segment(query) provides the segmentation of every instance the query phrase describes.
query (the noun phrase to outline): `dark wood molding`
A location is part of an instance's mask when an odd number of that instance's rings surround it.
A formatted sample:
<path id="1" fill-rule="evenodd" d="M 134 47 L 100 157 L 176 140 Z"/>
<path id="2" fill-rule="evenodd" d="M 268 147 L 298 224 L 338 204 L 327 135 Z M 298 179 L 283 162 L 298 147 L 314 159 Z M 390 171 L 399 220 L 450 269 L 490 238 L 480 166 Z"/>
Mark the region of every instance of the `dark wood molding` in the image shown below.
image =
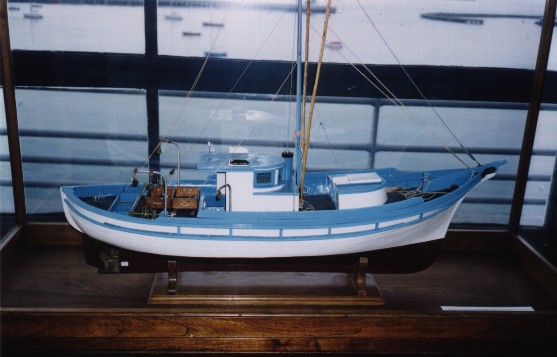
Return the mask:
<path id="1" fill-rule="evenodd" d="M 557 351 L 553 340 L 557 330 L 554 313 L 532 315 L 502 313 L 498 314 L 473 313 L 469 314 L 371 312 L 354 315 L 336 314 L 290 314 L 284 315 L 254 314 L 242 317 L 240 313 L 225 315 L 202 316 L 165 308 L 132 311 L 67 309 L 22 311 L 2 309 L 2 345 L 11 352 L 28 352 L 53 351 L 75 353 L 83 352 L 112 353 L 240 353 L 396 353 L 400 354 L 417 353 L 442 353 L 451 354 L 474 353 L 523 353 L 535 355 L 539 352 L 549 353 Z"/>
<path id="2" fill-rule="evenodd" d="M 189 90 L 204 62 L 204 58 L 196 58 L 129 54 L 85 53 L 13 50 L 15 86 L 87 87 L 112 88 L 148 88 L 152 86 L 162 90 Z M 404 67 L 428 99 L 477 101 L 530 102 L 534 71 L 522 69 L 429 66 L 408 66 Z M 228 93 L 232 87 L 238 93 L 275 94 L 291 70 L 291 63 L 282 61 L 252 61 L 236 59 L 210 59 L 203 76 L 195 88 L 200 91 Z M 377 98 L 382 96 L 348 64 L 325 63 L 320 81 L 320 96 Z M 392 65 L 371 65 L 370 67 L 383 82 L 390 82 L 390 88 L 399 98 L 421 99 L 418 92 L 408 83 L 400 67 Z M 549 103 L 557 103 L 557 72 L 548 72 L 543 101 Z M 236 84 L 237 77 L 245 71 L 242 83 Z M 285 87 L 280 94 L 289 94 L 289 90 Z"/>
<path id="3" fill-rule="evenodd" d="M 22 161 L 19 137 L 19 133 L 13 69 L 8 20 L 7 0 L 0 0 L 0 45 L 1 55 L 0 60 L 2 72 L 0 76 L 3 91 L 7 133 L 10 163 L 11 179 L 16 218 L 18 225 L 25 225 L 27 217 L 25 200 Z"/>

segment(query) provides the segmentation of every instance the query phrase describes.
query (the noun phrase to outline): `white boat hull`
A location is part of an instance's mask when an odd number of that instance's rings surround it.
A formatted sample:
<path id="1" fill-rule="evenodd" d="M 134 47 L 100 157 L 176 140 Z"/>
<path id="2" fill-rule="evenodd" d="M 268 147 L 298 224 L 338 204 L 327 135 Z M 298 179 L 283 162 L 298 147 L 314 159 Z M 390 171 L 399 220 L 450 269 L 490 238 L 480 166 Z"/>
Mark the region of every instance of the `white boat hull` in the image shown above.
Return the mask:
<path id="1" fill-rule="evenodd" d="M 348 202 L 349 207 L 343 208 L 340 201 L 336 209 L 308 210 L 251 211 L 246 209 L 237 212 L 226 209 L 209 209 L 210 197 L 219 185 L 199 187 L 199 204 L 190 215 L 182 216 L 170 215 L 165 208 L 155 216 L 138 213 L 129 204 L 150 198 L 144 194 L 148 186 L 117 185 L 70 186 L 61 188 L 61 197 L 68 222 L 76 229 L 91 238 L 122 249 L 144 253 L 176 257 L 203 258 L 285 258 L 347 255 L 415 245 L 434 241 L 444 238 L 454 213 L 469 192 L 478 185 L 494 176 L 497 169 L 504 161 L 467 169 L 431 171 L 424 173 L 402 173 L 389 169 L 375 171 L 383 176 L 378 184 L 366 180 L 370 172 L 342 176 L 353 181 L 350 185 L 333 188 L 339 196 L 361 197 L 360 193 L 367 194 L 361 187 L 379 187 L 382 191 L 387 182 L 391 188 L 404 183 L 409 188 L 424 182 L 423 176 L 427 176 L 427 186 L 430 191 L 409 190 L 410 197 L 399 193 L 401 198 L 384 204 L 373 203 L 365 205 Z M 271 202 L 276 198 L 272 193 L 259 193 L 243 192 L 237 199 L 242 200 L 265 197 Z M 106 199 L 110 207 L 102 206 L 98 201 Z M 230 181 L 236 193 L 240 184 Z M 337 178 L 337 174 L 325 176 Z M 238 200 L 233 207 L 238 207 Z"/>
<path id="2" fill-rule="evenodd" d="M 193 239 L 185 237 L 175 238 L 155 238 L 145 233 L 135 233 L 127 231 L 132 225 L 128 224 L 125 230 L 116 229 L 119 223 L 108 218 L 92 214 L 79 207 L 69 207 L 65 198 L 64 205 L 68 220 L 73 227 L 85 234 L 103 242 L 122 248 L 135 251 L 170 256 L 229 258 L 268 258 L 314 256 L 321 256 L 347 254 L 385 249 L 431 241 L 444 238 L 450 222 L 461 201 L 459 201 L 440 213 L 416 223 L 384 231 L 368 233 L 356 232 L 350 236 L 345 235 L 341 238 L 290 239 L 276 238 L 271 237 L 265 240 L 235 239 Z M 168 226 L 164 228 L 170 233 L 179 230 L 178 226 Z"/>

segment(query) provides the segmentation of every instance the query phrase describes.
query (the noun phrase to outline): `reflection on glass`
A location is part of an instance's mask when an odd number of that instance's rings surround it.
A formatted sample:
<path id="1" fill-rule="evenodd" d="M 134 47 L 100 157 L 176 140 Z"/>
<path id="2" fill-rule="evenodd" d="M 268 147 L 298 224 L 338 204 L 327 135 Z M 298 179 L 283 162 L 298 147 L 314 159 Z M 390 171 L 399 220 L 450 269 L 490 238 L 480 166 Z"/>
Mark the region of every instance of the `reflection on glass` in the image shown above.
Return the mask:
<path id="1" fill-rule="evenodd" d="M 238 4 L 234 6 L 216 7 L 207 6 L 174 8 L 165 6 L 158 9 L 158 42 L 160 54 L 202 57 L 209 55 L 217 57 L 259 59 L 291 60 L 293 56 L 294 27 L 296 20 L 294 11 L 275 10 L 271 3 L 262 8 L 258 7 L 244 6 Z"/>
<path id="2" fill-rule="evenodd" d="M 26 206 L 29 214 L 40 213 L 61 212 L 59 186 L 77 184 L 130 181 L 132 168 L 142 164 L 147 156 L 147 129 L 145 100 L 143 91 L 85 91 L 16 89 L 25 188 Z"/>
<path id="3" fill-rule="evenodd" d="M 215 150 L 226 151 L 229 146 L 249 146 L 250 150 L 279 153 L 285 150 L 294 150 L 294 135 L 296 123 L 294 103 L 280 100 L 263 99 L 264 95 L 257 99 L 234 99 L 193 97 L 185 99 L 185 94 L 172 96 L 164 95 L 160 96 L 160 108 L 161 132 L 182 143 L 184 160 L 183 167 L 196 167 L 199 152 L 207 149 L 207 143 L 210 142 Z M 365 150 L 361 151 L 332 149 L 336 146 L 350 145 L 364 147 L 370 143 L 372 136 L 372 111 L 368 105 L 321 103 L 315 107 L 312 129 L 312 149 L 308 161 L 308 169 L 334 168 L 341 169 L 364 168 L 369 167 L 369 153 Z M 168 154 L 161 163 L 169 165 L 176 159 Z M 350 115 L 350 120 L 340 120 L 348 111 Z"/>
<path id="4" fill-rule="evenodd" d="M 547 203 L 550 191 L 551 179 L 556 162 L 557 152 L 557 142 L 556 138 L 557 128 L 557 106 L 553 105 L 550 106 L 546 105 L 547 110 L 541 110 L 538 120 L 532 158 L 529 171 L 529 179 L 527 183 L 524 204 L 520 222 L 522 226 L 543 226 L 545 222 Z"/>
<path id="5" fill-rule="evenodd" d="M 527 114 L 526 105 L 523 109 L 505 108 L 503 103 L 485 103 L 476 108 L 472 102 L 469 108 L 456 108 L 442 107 L 435 108 L 451 130 L 470 152 L 482 163 L 505 159 L 508 163 L 501 167 L 497 176 L 493 179 L 481 185 L 472 191 L 456 213 L 453 223 L 475 223 L 508 224 L 514 188 L 514 178 L 517 171 L 522 142 L 523 132 Z M 474 166 L 474 162 L 465 155 L 457 142 L 430 108 L 422 107 L 409 108 L 415 116 L 410 117 L 396 107 L 389 106 L 381 109 L 378 131 L 376 166 L 392 166 L 405 170 L 451 167 L 457 168 L 462 167 L 461 163 L 443 149 L 443 144 L 454 150 L 467 165 Z M 488 200 L 489 204 L 475 202 L 482 199 Z M 429 151 L 440 151 L 436 154 L 426 153 Z M 429 132 L 435 133 L 436 139 Z"/>
<path id="6" fill-rule="evenodd" d="M 195 168 L 200 151 L 207 150 L 208 142 L 211 142 L 213 149 L 221 151 L 227 150 L 228 146 L 249 146 L 253 151 L 255 146 L 263 146 L 265 151 L 271 150 L 275 152 L 287 148 L 293 150 L 292 133 L 295 127 L 294 107 L 292 103 L 281 101 L 233 99 L 198 97 L 187 97 L 184 93 L 162 94 L 159 99 L 160 111 L 160 132 L 162 136 L 168 136 L 181 144 L 182 168 Z M 161 157 L 161 165 L 171 165 L 176 159 L 171 149 Z"/>
<path id="7" fill-rule="evenodd" d="M 514 1 L 488 0 L 464 1 L 430 0 L 416 0 L 336 1 L 332 0 L 333 12 L 330 19 L 324 61 L 341 63 L 406 64 L 446 65 L 519 68 L 534 68 L 541 28 L 537 22 L 543 14 L 545 0 L 520 0 Z M 247 1 L 229 1 L 230 6 L 214 8 L 209 6 L 183 7 L 160 6 L 158 10 L 158 41 L 160 54 L 200 57 L 210 54 L 220 57 L 248 59 L 290 60 L 294 57 L 296 13 L 292 10 L 295 0 Z M 310 60 L 317 60 L 320 45 L 324 15 L 322 11 L 311 16 Z M 314 7 L 323 6 L 326 1 L 315 1 Z"/>
<path id="8" fill-rule="evenodd" d="M 130 1 L 126 2 L 116 0 L 110 5 L 85 5 L 78 1 L 59 4 L 14 3 L 8 11 L 10 29 L 11 49 L 97 52 L 134 53 L 141 53 L 145 52 L 144 29 L 144 14 L 142 1 Z"/>
<path id="9" fill-rule="evenodd" d="M 449 108 L 437 107 L 436 111 L 447 125 L 446 128 L 431 108 L 423 107 L 412 107 L 403 110 L 399 107 L 387 106 L 381 109 L 381 120 L 378 127 L 378 144 L 380 148 L 385 147 L 388 151 L 391 146 L 398 146 L 399 150 L 407 147 L 425 150 L 432 148 L 443 151 L 443 145 L 456 150 L 460 149 L 458 142 L 451 134 L 452 131 L 467 149 L 472 151 L 501 150 L 513 155 L 519 156 L 527 110 L 484 108 Z M 395 166 L 411 170 L 428 169 L 424 167 L 418 168 L 423 162 L 401 157 L 400 161 L 394 163 Z M 434 162 L 435 168 L 460 167 L 461 165 L 455 158 L 448 156 L 448 160 Z M 458 156 L 469 165 L 475 165 L 464 153 Z M 505 165 L 499 170 L 504 171 L 510 166 Z M 412 112 L 411 116 L 407 115 L 408 109 Z M 493 161 L 488 158 L 485 162 Z"/>
<path id="10" fill-rule="evenodd" d="M 551 45 L 548 61 L 548 70 L 556 71 L 557 69 L 557 50 L 555 49 L 557 45 L 556 46 L 557 42 L 556 36 L 553 36 L 552 39 L 552 47 Z"/>
<path id="11" fill-rule="evenodd" d="M 9 158 L 9 149 L 7 137 L 6 119 L 4 107 L 4 97 L 3 94 L 0 98 L 1 107 L 0 120 L 0 241 L 10 230 L 14 226 L 15 222 L 14 216 L 15 212 L 13 192 L 11 173 L 11 168 Z"/>
<path id="12" fill-rule="evenodd" d="M 321 97 L 315 109 L 308 163 L 309 170 L 328 169 L 359 169 L 373 167 L 395 167 L 402 170 L 425 170 L 430 169 L 459 168 L 463 165 L 409 118 L 400 116 L 400 109 L 383 104 L 376 108 L 374 100 L 365 105 L 359 100 L 335 98 L 334 104 Z M 194 175 L 199 153 L 205 150 L 227 151 L 229 146 L 246 146 L 250 151 L 279 153 L 286 149 L 293 150 L 294 125 L 294 110 L 291 102 L 250 95 L 240 99 L 221 98 L 199 94 L 195 97 L 166 93 L 160 96 L 161 132 L 181 144 L 183 176 Z M 508 161 L 497 176 L 474 190 L 464 202 L 452 222 L 458 223 L 508 224 L 522 137 L 526 114 L 526 109 L 505 109 L 503 103 L 482 103 L 480 107 L 460 108 L 442 106 L 455 103 L 439 103 L 438 111 L 445 119 L 451 129 L 481 163 L 504 159 Z M 416 117 L 425 118 L 426 123 L 440 139 L 447 140 L 447 145 L 456 151 L 461 150 L 456 143 L 448 140 L 447 129 L 435 120 L 428 121 L 431 110 L 423 107 L 407 106 L 405 111 L 413 112 Z M 164 167 L 172 168 L 176 159 L 174 150 L 167 150 L 160 160 Z M 470 166 L 476 165 L 460 152 L 459 156 Z"/>

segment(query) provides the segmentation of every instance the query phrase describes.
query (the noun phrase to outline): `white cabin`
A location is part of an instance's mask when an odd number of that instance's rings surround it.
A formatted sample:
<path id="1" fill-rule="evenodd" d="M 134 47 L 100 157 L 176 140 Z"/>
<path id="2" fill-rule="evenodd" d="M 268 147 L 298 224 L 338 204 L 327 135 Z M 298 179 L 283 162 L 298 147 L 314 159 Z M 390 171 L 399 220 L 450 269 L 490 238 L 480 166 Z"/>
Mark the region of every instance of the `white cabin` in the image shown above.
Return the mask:
<path id="1" fill-rule="evenodd" d="M 260 154 L 256 155 L 242 152 L 228 153 L 216 153 L 211 152 L 202 154 L 197 169 L 208 170 L 216 174 L 216 182 L 217 194 L 225 200 L 225 210 L 241 212 L 270 211 L 297 211 L 299 194 L 292 182 L 292 157 L 291 153 L 281 156 Z"/>
<path id="2" fill-rule="evenodd" d="M 220 208 L 227 211 L 244 212 L 283 212 L 299 210 L 299 192 L 296 186 L 292 172 L 293 156 L 291 152 L 285 152 L 282 156 L 263 154 L 254 155 L 247 152 L 218 153 L 210 152 L 202 154 L 197 169 L 211 171 L 216 177 L 216 197 L 225 204 Z M 334 204 L 333 209 L 341 210 L 371 207 L 382 205 L 387 201 L 386 182 L 374 171 L 357 171 L 339 174 L 330 174 L 322 179 L 327 181 L 328 191 L 321 193 L 330 196 L 329 200 Z"/>

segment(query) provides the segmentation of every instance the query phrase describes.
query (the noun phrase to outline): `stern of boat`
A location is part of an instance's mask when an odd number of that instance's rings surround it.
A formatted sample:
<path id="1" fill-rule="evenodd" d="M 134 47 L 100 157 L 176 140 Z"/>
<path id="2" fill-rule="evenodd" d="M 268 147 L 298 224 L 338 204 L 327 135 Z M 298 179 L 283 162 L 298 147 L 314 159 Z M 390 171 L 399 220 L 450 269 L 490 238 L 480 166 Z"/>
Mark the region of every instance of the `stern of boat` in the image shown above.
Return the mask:
<path id="1" fill-rule="evenodd" d="M 66 192 L 64 191 L 71 190 L 71 187 L 61 187 L 60 189 L 61 193 L 61 197 L 62 201 L 63 209 L 66 219 L 71 226 L 75 229 L 81 233 L 84 233 L 77 223 L 73 214 L 71 210 L 68 206 L 68 202 L 72 202 L 71 201 Z"/>

